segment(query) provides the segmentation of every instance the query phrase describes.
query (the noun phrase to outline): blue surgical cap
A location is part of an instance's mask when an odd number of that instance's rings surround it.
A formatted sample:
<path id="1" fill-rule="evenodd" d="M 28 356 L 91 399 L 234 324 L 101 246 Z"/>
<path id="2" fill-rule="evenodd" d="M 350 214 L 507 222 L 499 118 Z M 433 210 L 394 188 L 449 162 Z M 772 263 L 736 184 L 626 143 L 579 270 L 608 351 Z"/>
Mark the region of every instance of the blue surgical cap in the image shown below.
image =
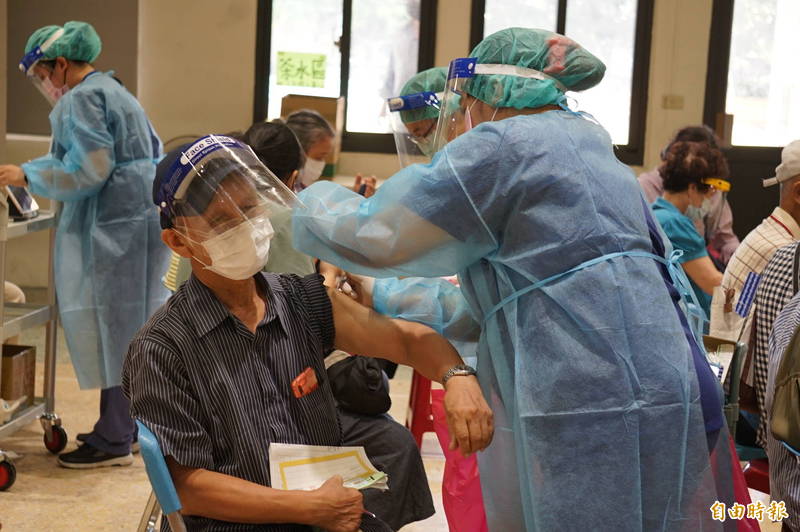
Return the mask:
<path id="1" fill-rule="evenodd" d="M 444 67 L 435 67 L 420 72 L 411 77 L 405 84 L 401 90 L 400 95 L 405 96 L 418 93 L 429 92 L 440 93 L 444 91 L 447 79 L 447 69 Z M 413 122 L 427 119 L 436 119 L 439 115 L 439 108 L 427 105 L 419 108 L 404 111 L 400 111 L 401 120 L 405 123 Z"/>
<path id="2" fill-rule="evenodd" d="M 61 56 L 69 60 L 78 61 L 93 62 L 100 54 L 102 47 L 102 43 L 94 28 L 86 22 L 70 21 L 63 25 L 64 34 L 53 42 L 51 46 L 45 51 L 42 59 L 51 60 Z M 53 33 L 62 28 L 55 25 L 49 25 L 36 30 L 28 39 L 25 49 L 26 54 L 38 46 L 42 45 Z"/>
<path id="3" fill-rule="evenodd" d="M 478 64 L 498 64 L 518 66 L 539 71 L 556 80 L 568 90 L 577 91 L 588 89 L 598 84 L 604 76 L 605 68 L 603 62 L 570 39 L 562 35 L 542 29 L 508 28 L 488 36 L 473 49 L 471 56 L 477 58 Z M 482 74 L 470 79 L 463 85 L 467 93 L 494 107 L 533 108 L 558 103 L 563 94 L 553 79 L 535 79 L 502 74 Z"/>

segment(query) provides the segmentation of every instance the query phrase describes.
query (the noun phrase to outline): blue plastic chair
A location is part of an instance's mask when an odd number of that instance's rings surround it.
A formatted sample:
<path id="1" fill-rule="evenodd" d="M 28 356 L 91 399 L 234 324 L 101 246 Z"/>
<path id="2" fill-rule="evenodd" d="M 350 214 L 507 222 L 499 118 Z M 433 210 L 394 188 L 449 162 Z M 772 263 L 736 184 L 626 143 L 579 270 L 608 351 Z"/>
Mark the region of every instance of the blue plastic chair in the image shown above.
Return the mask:
<path id="1" fill-rule="evenodd" d="M 158 442 L 154 434 L 140 421 L 136 420 L 138 431 L 138 439 L 148 478 L 153 489 L 138 528 L 139 532 L 154 532 L 159 515 L 163 513 L 171 528 L 175 532 L 186 532 L 186 528 L 180 511 L 182 507 Z"/>

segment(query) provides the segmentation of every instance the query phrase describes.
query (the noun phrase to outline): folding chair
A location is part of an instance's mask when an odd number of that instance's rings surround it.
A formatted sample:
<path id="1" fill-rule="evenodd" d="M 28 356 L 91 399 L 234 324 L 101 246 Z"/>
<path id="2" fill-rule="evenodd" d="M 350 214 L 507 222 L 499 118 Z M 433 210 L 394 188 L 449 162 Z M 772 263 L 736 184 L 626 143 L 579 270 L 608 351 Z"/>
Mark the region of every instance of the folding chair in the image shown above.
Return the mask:
<path id="1" fill-rule="evenodd" d="M 182 507 L 158 442 L 155 436 L 144 424 L 137 420 L 138 438 L 141 449 L 141 455 L 144 461 L 148 477 L 153 490 L 150 496 L 138 528 L 138 532 L 155 532 L 159 515 L 164 514 L 173 532 L 186 532 L 186 528 L 180 511 Z"/>
<path id="2" fill-rule="evenodd" d="M 723 408 L 730 434 L 735 438 L 737 422 L 739 415 L 739 386 L 743 365 L 747 350 L 747 345 L 741 342 L 737 343 L 709 336 L 703 336 L 703 343 L 707 351 L 715 351 L 720 345 L 734 345 L 734 353 L 730 363 L 729 378 L 729 390 L 725 397 Z M 743 471 L 748 487 L 764 492 L 769 494 L 769 470 L 765 451 L 761 448 L 746 446 L 735 442 L 736 451 L 739 459 L 747 462 L 743 468 Z"/>
<path id="3" fill-rule="evenodd" d="M 730 383 L 728 392 L 724 398 L 724 413 L 729 430 L 732 436 L 736 434 L 736 427 L 739 414 L 739 387 L 741 376 L 743 362 L 746 355 L 747 345 L 741 342 L 733 342 L 706 335 L 702 337 L 706 351 L 716 351 L 721 345 L 733 345 L 734 349 L 733 356 L 731 360 L 729 374 Z"/>

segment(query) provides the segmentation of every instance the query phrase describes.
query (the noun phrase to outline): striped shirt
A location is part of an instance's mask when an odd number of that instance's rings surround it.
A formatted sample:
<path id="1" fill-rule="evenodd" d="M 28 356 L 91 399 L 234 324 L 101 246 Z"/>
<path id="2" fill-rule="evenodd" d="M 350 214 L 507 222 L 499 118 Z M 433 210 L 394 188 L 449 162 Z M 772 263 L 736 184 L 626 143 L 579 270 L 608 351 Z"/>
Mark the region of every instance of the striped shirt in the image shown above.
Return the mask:
<path id="1" fill-rule="evenodd" d="M 773 500 L 785 502 L 789 518 L 783 521 L 793 530 L 800 530 L 800 458 L 786 450 L 781 443 L 773 437 L 771 431 L 767 431 L 766 436 L 767 445 L 766 449 L 769 461 L 770 485 L 770 495 Z M 766 415 L 770 415 L 775 385 L 775 379 L 784 353 L 796 329 L 800 324 L 800 295 L 797 295 L 786 305 L 777 318 L 771 335 L 769 339 L 769 357 L 768 380 L 766 395 Z"/>
<path id="2" fill-rule="evenodd" d="M 266 301 L 266 315 L 254 334 L 226 308 L 206 286 L 193 276 L 153 316 L 132 341 L 123 368 L 123 389 L 130 399 L 132 415 L 147 425 L 158 438 L 163 454 L 188 467 L 212 470 L 270 487 L 268 452 L 270 442 L 322 445 L 340 445 L 342 438 L 337 411 L 325 372 L 324 357 L 333 348 L 334 330 L 331 302 L 318 274 L 305 277 L 259 274 L 255 278 Z M 214 531 L 252 530 L 282 532 L 308 531 L 312 528 L 300 525 L 245 525 L 189 516 L 186 520 L 189 530 Z M 308 367 L 313 368 L 320 383 L 318 390 L 298 399 L 294 397 L 291 382 Z"/>
<path id="3" fill-rule="evenodd" d="M 800 239 L 800 227 L 791 215 L 777 206 L 772 214 L 748 234 L 737 249 L 726 267 L 721 286 L 715 289 L 712 304 L 710 331 L 712 336 L 734 341 L 738 340 L 743 329 L 742 341 L 749 342 L 751 321 L 754 311 L 752 307 L 747 318 L 742 318 L 734 311 L 749 273 L 753 272 L 760 275 L 776 250 Z M 734 292 L 731 311 L 724 311 L 725 292 L 732 289 Z"/>
<path id="4" fill-rule="evenodd" d="M 775 320 L 781 311 L 794 295 L 794 286 L 792 277 L 794 257 L 797 243 L 778 249 L 763 271 L 756 295 L 755 325 L 755 342 L 753 354 L 753 386 L 755 390 L 761 419 L 756 440 L 760 446 L 765 447 L 767 427 L 765 412 L 765 400 L 768 377 L 769 353 L 769 339 Z"/>

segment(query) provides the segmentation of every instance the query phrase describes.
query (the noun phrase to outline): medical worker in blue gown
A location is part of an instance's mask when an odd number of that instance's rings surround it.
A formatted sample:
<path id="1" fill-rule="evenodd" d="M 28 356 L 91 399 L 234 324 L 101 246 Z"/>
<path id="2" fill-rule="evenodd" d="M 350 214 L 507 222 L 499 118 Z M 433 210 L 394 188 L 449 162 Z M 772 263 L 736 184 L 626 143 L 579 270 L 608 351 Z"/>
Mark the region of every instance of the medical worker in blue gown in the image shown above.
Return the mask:
<path id="1" fill-rule="evenodd" d="M 50 115 L 52 142 L 50 153 L 19 166 L 0 165 L 0 184 L 27 185 L 33 193 L 62 202 L 56 233 L 55 278 L 59 311 L 73 363 L 81 389 L 101 388 L 100 417 L 92 432 L 77 437 L 86 442 L 76 450 L 59 456 L 60 465 L 80 469 L 132 463 L 131 447 L 136 431 L 119 385 L 121 365 L 130 340 L 157 307 L 165 301 L 167 293 L 158 279 L 167 267 L 169 249 L 161 243 L 158 217 L 149 200 L 156 163 L 161 156 L 161 143 L 136 99 L 109 73 L 100 73 L 91 65 L 101 51 L 101 40 L 91 25 L 83 22 L 68 22 L 63 26 L 46 26 L 34 32 L 28 40 L 20 67 L 54 107 Z"/>
<path id="2" fill-rule="evenodd" d="M 659 269 L 666 259 L 655 254 L 638 186 L 629 169 L 616 160 L 608 133 L 587 116 L 569 111 L 563 93 L 588 89 L 601 81 L 605 65 L 575 42 L 547 31 L 511 28 L 489 36 L 472 51 L 472 58 L 453 62 L 435 142 L 440 150 L 429 165 L 410 165 L 390 179 L 368 200 L 332 183 L 315 184 L 300 195 L 304 205 L 294 213 L 295 247 L 354 273 L 379 277 L 457 275 L 474 319 L 481 324 L 477 373 L 495 414 L 495 442 L 479 457 L 487 518 L 491 530 L 714 530 L 709 509 L 715 498 L 697 379 L 689 343 Z M 467 131 L 454 140 L 453 127 Z"/>

